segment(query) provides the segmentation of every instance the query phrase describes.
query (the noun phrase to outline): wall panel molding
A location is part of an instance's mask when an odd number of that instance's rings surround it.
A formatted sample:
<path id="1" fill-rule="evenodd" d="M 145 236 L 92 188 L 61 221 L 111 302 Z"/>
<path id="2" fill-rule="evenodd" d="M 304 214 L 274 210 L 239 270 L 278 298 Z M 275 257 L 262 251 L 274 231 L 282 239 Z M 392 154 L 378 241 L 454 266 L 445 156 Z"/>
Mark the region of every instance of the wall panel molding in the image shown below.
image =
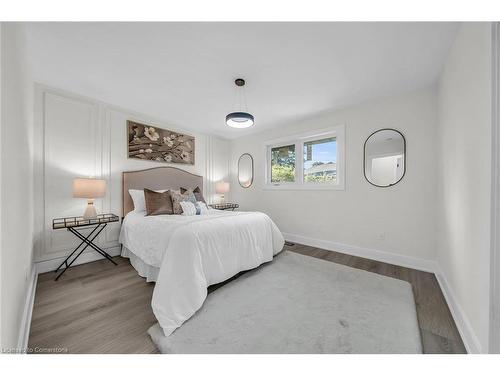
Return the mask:
<path id="1" fill-rule="evenodd" d="M 162 165 L 156 162 L 127 159 L 127 135 L 126 120 L 133 120 L 195 136 L 197 150 L 194 165 L 175 164 L 175 166 L 193 173 L 204 176 L 204 188 L 207 196 L 213 199 L 215 182 L 220 179 L 228 178 L 229 142 L 224 139 L 190 131 L 155 118 L 96 100 L 36 83 L 35 88 L 35 230 L 35 261 L 39 263 L 39 270 L 49 270 L 75 247 L 77 242 L 73 235 L 63 230 L 52 231 L 52 218 L 82 214 L 85 207 L 85 201 L 72 198 L 72 178 L 89 175 L 106 179 L 107 183 L 107 193 L 105 198 L 96 200 L 96 207 L 99 212 L 112 212 L 121 216 L 121 172 L 127 170 L 137 170 Z M 109 225 L 99 239 L 99 245 L 114 252 L 117 247 L 120 224 L 116 223 Z M 94 260 L 93 251 L 87 249 L 82 261 Z"/>

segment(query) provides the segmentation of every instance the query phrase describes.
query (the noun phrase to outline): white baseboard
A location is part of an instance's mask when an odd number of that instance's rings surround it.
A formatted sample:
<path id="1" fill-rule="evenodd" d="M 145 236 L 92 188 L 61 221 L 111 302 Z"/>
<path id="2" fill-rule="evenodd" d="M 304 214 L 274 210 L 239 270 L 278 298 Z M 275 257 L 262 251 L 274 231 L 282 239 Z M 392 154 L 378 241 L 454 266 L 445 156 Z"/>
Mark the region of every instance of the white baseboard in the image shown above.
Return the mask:
<path id="1" fill-rule="evenodd" d="M 417 269 L 422 271 L 434 273 L 436 268 L 436 264 L 434 261 L 401 255 L 380 250 L 365 248 L 357 246 L 344 244 L 326 240 L 316 239 L 304 236 L 287 233 L 283 233 L 284 237 L 288 241 L 315 247 L 327 250 L 334 251 L 351 255 L 370 259 L 409 268 Z"/>
<path id="2" fill-rule="evenodd" d="M 468 353 L 482 353 L 481 345 L 474 332 L 464 311 L 458 302 L 443 271 L 437 262 L 430 260 L 421 259 L 390 253 L 384 251 L 354 246 L 287 233 L 283 233 L 284 237 L 288 241 L 324 249 L 361 257 L 378 261 L 428 272 L 434 273 L 450 310 L 460 335 Z"/>
<path id="3" fill-rule="evenodd" d="M 452 289 L 441 267 L 437 264 L 435 274 L 439 284 L 447 303 L 466 349 L 468 353 L 473 354 L 483 353 L 480 343 L 472 328 L 468 319 L 465 313 L 458 302 Z"/>
<path id="4" fill-rule="evenodd" d="M 439 284 L 468 353 L 482 353 L 481 346 L 473 330 L 465 313 L 457 301 L 444 273 L 440 266 L 434 261 L 406 256 L 373 249 L 365 248 L 323 240 L 287 233 L 283 233 L 285 240 L 332 251 L 336 251 L 350 255 L 356 256 L 433 273 L 435 274 Z M 36 263 L 31 274 L 30 285 L 27 295 L 19 339 L 18 347 L 22 349 L 27 348 L 38 273 L 42 273 L 52 271 L 57 268 L 64 258 L 64 257 Z M 103 259 L 103 257 L 95 252 L 89 252 L 81 255 L 74 265 L 81 264 L 98 260 Z M 112 256 L 120 255 L 120 247 L 114 247 L 106 250 Z"/>
<path id="5" fill-rule="evenodd" d="M 28 345 L 29 336 L 34 302 L 38 275 L 36 266 L 33 264 L 32 270 L 30 274 L 29 284 L 25 302 L 18 340 L 18 349 L 20 349 L 22 353 L 26 353 Z"/>
<path id="6" fill-rule="evenodd" d="M 43 273 L 56 270 L 59 265 L 63 262 L 66 256 L 61 257 L 49 260 L 37 262 L 36 264 L 37 272 L 39 273 Z M 105 259 L 103 256 L 92 250 L 83 253 L 72 265 L 73 266 L 94 261 L 98 260 Z M 112 256 L 119 256 L 121 251 L 120 246 L 115 246 L 104 250 L 109 253 L 108 254 Z"/>

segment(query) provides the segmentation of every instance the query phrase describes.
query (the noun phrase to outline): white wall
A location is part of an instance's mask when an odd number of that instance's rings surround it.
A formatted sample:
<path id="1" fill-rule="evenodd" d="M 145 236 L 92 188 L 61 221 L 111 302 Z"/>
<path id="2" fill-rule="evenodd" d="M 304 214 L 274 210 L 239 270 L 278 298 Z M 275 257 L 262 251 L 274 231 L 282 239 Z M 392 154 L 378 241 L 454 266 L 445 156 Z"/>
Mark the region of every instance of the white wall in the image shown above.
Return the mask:
<path id="1" fill-rule="evenodd" d="M 212 136 L 207 137 L 207 169 L 206 174 L 208 182 L 205 191 L 205 197 L 211 201 L 209 202 L 218 203 L 220 200 L 220 195 L 216 194 L 215 189 L 215 184 L 219 181 L 229 181 L 230 167 L 230 143 L 228 140 Z M 231 197 L 230 192 L 225 195 L 227 201 Z"/>
<path id="2" fill-rule="evenodd" d="M 436 97 L 434 87 L 394 97 L 386 98 L 289 124 L 283 128 L 237 139 L 231 142 L 232 154 L 231 169 L 233 178 L 231 191 L 232 199 L 244 209 L 260 210 L 269 214 L 283 232 L 294 235 L 290 239 L 304 242 L 311 239 L 323 241 L 314 243 L 325 247 L 364 254 L 366 249 L 380 250 L 377 258 L 421 268 L 430 268 L 429 261 L 435 259 L 436 149 Z M 319 129 L 341 124 L 346 124 L 346 191 L 272 191 L 263 189 L 265 156 L 263 144 L 267 140 L 314 129 Z M 363 145 L 367 137 L 374 131 L 381 128 L 395 128 L 403 133 L 407 141 L 407 171 L 402 181 L 391 188 L 378 188 L 371 185 L 363 178 Z M 244 189 L 237 184 L 237 162 L 240 154 L 249 152 L 255 159 L 255 179 L 252 188 Z"/>
<path id="3" fill-rule="evenodd" d="M 6 23 L 2 25 L 2 72 L 1 82 L 2 86 L 1 151 L 1 242 L 2 255 L 1 286 L 1 317 L 2 321 L 1 344 L 2 348 L 16 348 L 20 339 L 19 335 L 23 322 L 25 302 L 30 285 L 29 281 L 33 266 L 33 160 L 33 97 L 25 47 L 25 38 L 24 29 L 19 24 Z"/>
<path id="4" fill-rule="evenodd" d="M 77 243 L 74 236 L 63 230 L 52 230 L 52 218 L 82 214 L 86 204 L 85 200 L 72 198 L 72 179 L 78 176 L 97 176 L 107 180 L 107 193 L 105 198 L 96 200 L 96 207 L 99 212 L 111 212 L 121 216 L 121 192 L 122 172 L 161 166 L 171 165 L 205 177 L 204 181 L 205 197 L 211 201 L 215 200 L 214 187 L 215 182 L 228 176 L 228 166 L 229 148 L 228 141 L 204 134 L 190 132 L 172 124 L 89 98 L 37 84 L 35 98 L 35 112 L 37 148 L 36 188 L 36 227 L 37 235 L 36 260 L 39 264 L 39 269 L 43 271 L 54 269 Z M 133 120 L 193 135 L 195 139 L 195 165 L 168 164 L 127 158 L 127 120 Z M 116 255 L 119 251 L 118 244 L 119 224 L 111 224 L 98 239 L 99 244 Z M 89 249 L 80 260 L 91 260 L 101 257 Z"/>
<path id="5" fill-rule="evenodd" d="M 458 318 L 463 320 L 462 324 L 466 340 L 470 343 L 472 351 L 486 352 L 488 348 L 489 328 L 490 207 L 491 189 L 491 25 L 487 23 L 466 23 L 461 26 L 444 68 L 439 87 L 439 112 L 438 133 L 439 169 L 438 173 L 439 209 L 437 249 L 437 259 L 452 295 L 457 304 Z"/>

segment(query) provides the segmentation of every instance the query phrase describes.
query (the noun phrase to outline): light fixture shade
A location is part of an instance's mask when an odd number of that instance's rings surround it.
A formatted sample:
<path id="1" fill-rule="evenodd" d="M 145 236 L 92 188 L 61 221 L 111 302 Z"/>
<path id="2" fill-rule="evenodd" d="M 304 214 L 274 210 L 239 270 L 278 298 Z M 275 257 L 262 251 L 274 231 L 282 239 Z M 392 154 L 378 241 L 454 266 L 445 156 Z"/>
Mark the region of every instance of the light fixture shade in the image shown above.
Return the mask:
<path id="1" fill-rule="evenodd" d="M 229 192 L 229 189 L 230 185 L 228 182 L 220 181 L 221 182 L 217 182 L 215 188 L 217 194 L 223 194 Z"/>
<path id="2" fill-rule="evenodd" d="M 233 113 L 229 113 L 226 117 L 226 124 L 231 127 L 236 128 L 247 128 L 253 125 L 254 123 L 254 116 L 249 113 L 245 112 L 231 112 Z"/>
<path id="3" fill-rule="evenodd" d="M 92 199 L 97 198 L 104 197 L 106 192 L 106 181 L 102 179 L 86 178 L 76 178 L 73 182 L 73 198 L 83 198 Z"/>

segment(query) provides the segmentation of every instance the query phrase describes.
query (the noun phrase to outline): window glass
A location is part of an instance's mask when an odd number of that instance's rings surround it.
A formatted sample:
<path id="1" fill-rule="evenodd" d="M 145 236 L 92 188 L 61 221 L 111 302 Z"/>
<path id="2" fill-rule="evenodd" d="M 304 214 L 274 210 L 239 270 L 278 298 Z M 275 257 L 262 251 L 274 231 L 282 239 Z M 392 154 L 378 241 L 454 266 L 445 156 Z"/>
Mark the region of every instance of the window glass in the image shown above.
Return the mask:
<path id="1" fill-rule="evenodd" d="M 303 173 L 303 181 L 309 183 L 336 183 L 337 177 L 337 144 L 335 136 L 323 139 L 306 142 L 304 142 L 303 147 L 304 168 Z"/>
<path id="2" fill-rule="evenodd" d="M 271 183 L 290 182 L 295 182 L 295 144 L 290 145 L 275 147 L 271 148 Z"/>

